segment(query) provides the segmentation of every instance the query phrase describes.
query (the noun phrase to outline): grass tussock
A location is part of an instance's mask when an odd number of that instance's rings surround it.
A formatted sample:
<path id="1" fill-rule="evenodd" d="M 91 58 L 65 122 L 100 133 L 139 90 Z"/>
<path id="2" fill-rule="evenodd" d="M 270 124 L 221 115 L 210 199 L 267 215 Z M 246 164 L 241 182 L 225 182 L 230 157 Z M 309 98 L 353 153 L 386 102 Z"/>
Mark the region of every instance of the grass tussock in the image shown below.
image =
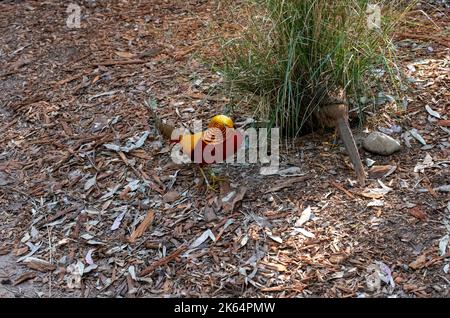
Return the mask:
<path id="1" fill-rule="evenodd" d="M 382 78 L 394 86 L 398 85 L 399 76 L 395 61 L 395 49 L 391 41 L 396 26 L 406 13 L 409 7 L 402 7 L 401 11 L 395 8 L 395 1 L 377 2 L 381 9 L 381 28 L 368 28 L 368 18 L 377 10 L 366 0 L 252 0 L 245 4 L 247 14 L 242 29 L 239 34 L 224 41 L 222 45 L 222 62 L 220 69 L 227 81 L 233 89 L 237 88 L 248 98 L 249 94 L 259 100 L 255 109 L 257 117 L 268 120 L 271 126 L 281 127 L 283 132 L 288 135 L 297 135 L 309 120 L 324 87 L 328 89 L 343 87 L 351 104 L 360 111 L 375 94 L 376 83 L 380 80 L 377 70 L 382 70 L 386 75 Z"/>

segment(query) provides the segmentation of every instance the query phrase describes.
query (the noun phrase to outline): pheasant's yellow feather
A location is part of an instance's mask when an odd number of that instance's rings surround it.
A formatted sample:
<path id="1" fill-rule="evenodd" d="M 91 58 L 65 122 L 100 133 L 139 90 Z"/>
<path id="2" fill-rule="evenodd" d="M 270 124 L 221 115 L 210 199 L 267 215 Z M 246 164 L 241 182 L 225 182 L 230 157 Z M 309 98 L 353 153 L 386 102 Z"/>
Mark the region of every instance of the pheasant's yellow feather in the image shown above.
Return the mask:
<path id="1" fill-rule="evenodd" d="M 197 147 L 198 143 L 202 141 L 205 134 L 205 132 L 197 132 L 199 133 L 185 135 L 181 136 L 180 140 L 180 144 L 184 153 L 189 155 L 193 153 L 194 149 Z M 222 131 L 226 128 L 233 128 L 234 126 L 233 121 L 228 116 L 222 115 L 215 115 L 211 120 L 208 126 L 210 128 L 220 128 Z M 208 143 L 208 140 L 203 140 Z"/>
<path id="2" fill-rule="evenodd" d="M 234 126 L 233 122 L 231 118 L 225 115 L 215 115 L 211 120 L 208 127 L 210 128 L 214 127 L 221 128 L 223 127 L 228 128 L 234 128 Z"/>

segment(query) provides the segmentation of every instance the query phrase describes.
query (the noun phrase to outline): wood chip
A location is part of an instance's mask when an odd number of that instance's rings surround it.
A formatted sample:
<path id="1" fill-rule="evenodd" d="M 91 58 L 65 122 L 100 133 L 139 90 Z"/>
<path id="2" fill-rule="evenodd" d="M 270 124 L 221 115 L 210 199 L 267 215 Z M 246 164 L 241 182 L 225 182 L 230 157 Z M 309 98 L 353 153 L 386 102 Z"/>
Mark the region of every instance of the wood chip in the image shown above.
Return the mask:
<path id="1" fill-rule="evenodd" d="M 409 213 L 416 218 L 422 221 L 426 221 L 427 217 L 427 214 L 419 207 L 414 207 L 409 210 Z"/>
<path id="2" fill-rule="evenodd" d="M 34 272 L 28 272 L 23 274 L 16 279 L 12 285 L 12 286 L 16 286 L 22 283 L 31 279 L 34 279 L 36 277 L 36 273 Z"/>
<path id="3" fill-rule="evenodd" d="M 44 272 L 52 271 L 56 269 L 55 265 L 47 261 L 40 259 L 32 257 L 29 257 L 23 261 L 29 268 L 39 271 Z"/>
<path id="4" fill-rule="evenodd" d="M 179 193 L 175 191 L 169 191 L 171 192 L 167 192 L 163 197 L 163 201 L 167 203 L 170 203 L 176 201 L 179 197 Z"/>
<path id="5" fill-rule="evenodd" d="M 412 262 L 408 265 L 409 267 L 415 270 L 423 268 L 426 262 L 426 254 L 421 254 L 416 260 Z"/>
<path id="6" fill-rule="evenodd" d="M 146 276 L 152 273 L 157 267 L 162 266 L 167 264 L 171 261 L 176 259 L 179 255 L 187 249 L 187 245 L 183 244 L 173 252 L 166 257 L 163 258 L 157 261 L 156 261 L 149 266 L 147 267 L 139 273 L 139 276 L 142 277 Z"/>
<path id="7" fill-rule="evenodd" d="M 108 66 L 121 65 L 140 64 L 146 63 L 146 61 L 144 60 L 137 59 L 135 60 L 108 60 L 101 62 L 96 62 L 90 65 L 93 66 Z"/>
<path id="8" fill-rule="evenodd" d="M 140 224 L 133 232 L 130 236 L 129 239 L 129 243 L 134 243 L 137 239 L 143 235 L 143 234 L 153 222 L 155 214 L 153 210 L 150 210 L 147 214 L 144 219 Z"/>
<path id="9" fill-rule="evenodd" d="M 396 166 L 388 165 L 380 165 L 382 166 L 374 165 L 376 166 L 372 166 L 369 171 L 369 177 L 373 179 L 381 179 L 386 177 L 393 173 L 396 169 L 397 168 Z"/>
<path id="10" fill-rule="evenodd" d="M 245 187 L 241 187 L 233 197 L 228 200 L 224 201 L 222 198 L 222 206 L 223 210 L 225 213 L 229 213 L 233 212 L 234 208 L 236 207 L 238 203 L 242 201 L 247 191 L 247 188 Z"/>
<path id="11" fill-rule="evenodd" d="M 450 120 L 438 120 L 437 123 L 437 125 L 441 126 L 450 127 Z"/>
<path id="12" fill-rule="evenodd" d="M 9 246 L 3 246 L 1 247 L 0 248 L 0 256 L 6 255 L 10 253 L 11 250 Z"/>
<path id="13" fill-rule="evenodd" d="M 304 181 L 310 178 L 310 176 L 299 176 L 301 177 L 290 178 L 287 180 L 279 183 L 275 185 L 265 192 L 266 194 L 269 193 L 276 192 L 287 187 L 289 187 L 296 183 Z"/>
<path id="14" fill-rule="evenodd" d="M 344 187 L 333 181 L 331 181 L 331 184 L 338 189 L 343 192 L 349 197 L 353 199 L 356 197 L 350 192 L 344 188 Z"/>
<path id="15" fill-rule="evenodd" d="M 264 262 L 260 263 L 267 267 L 271 269 L 275 270 L 279 272 L 283 272 L 287 271 L 287 267 L 285 265 L 277 263 L 269 263 Z"/>

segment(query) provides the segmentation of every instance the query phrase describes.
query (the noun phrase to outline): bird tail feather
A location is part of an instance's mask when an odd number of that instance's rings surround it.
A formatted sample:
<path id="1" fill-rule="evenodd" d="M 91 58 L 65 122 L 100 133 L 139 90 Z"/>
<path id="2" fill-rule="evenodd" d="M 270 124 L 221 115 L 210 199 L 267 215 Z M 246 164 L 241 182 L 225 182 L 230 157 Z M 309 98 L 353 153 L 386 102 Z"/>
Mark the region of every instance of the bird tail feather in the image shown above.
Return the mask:
<path id="1" fill-rule="evenodd" d="M 165 123 L 163 123 L 162 119 L 156 114 L 157 105 L 156 101 L 154 99 L 150 99 L 147 101 L 145 101 L 145 103 L 148 108 L 150 112 L 151 117 L 155 125 L 155 126 L 163 137 L 168 140 L 173 141 L 180 141 L 178 140 L 172 140 L 172 134 L 175 129 L 173 126 Z"/>

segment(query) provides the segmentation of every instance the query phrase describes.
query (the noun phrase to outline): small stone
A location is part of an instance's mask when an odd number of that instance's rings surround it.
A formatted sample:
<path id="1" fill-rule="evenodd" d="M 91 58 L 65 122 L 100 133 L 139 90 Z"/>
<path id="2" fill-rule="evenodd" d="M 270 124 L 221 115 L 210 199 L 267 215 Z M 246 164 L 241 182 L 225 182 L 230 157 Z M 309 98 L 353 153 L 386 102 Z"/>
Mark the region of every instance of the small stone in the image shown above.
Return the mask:
<path id="1" fill-rule="evenodd" d="M 363 144 L 364 149 L 372 153 L 383 155 L 390 155 L 395 152 L 400 150 L 401 146 L 399 142 L 393 138 L 383 133 L 379 132 L 373 132 L 364 139 Z"/>

